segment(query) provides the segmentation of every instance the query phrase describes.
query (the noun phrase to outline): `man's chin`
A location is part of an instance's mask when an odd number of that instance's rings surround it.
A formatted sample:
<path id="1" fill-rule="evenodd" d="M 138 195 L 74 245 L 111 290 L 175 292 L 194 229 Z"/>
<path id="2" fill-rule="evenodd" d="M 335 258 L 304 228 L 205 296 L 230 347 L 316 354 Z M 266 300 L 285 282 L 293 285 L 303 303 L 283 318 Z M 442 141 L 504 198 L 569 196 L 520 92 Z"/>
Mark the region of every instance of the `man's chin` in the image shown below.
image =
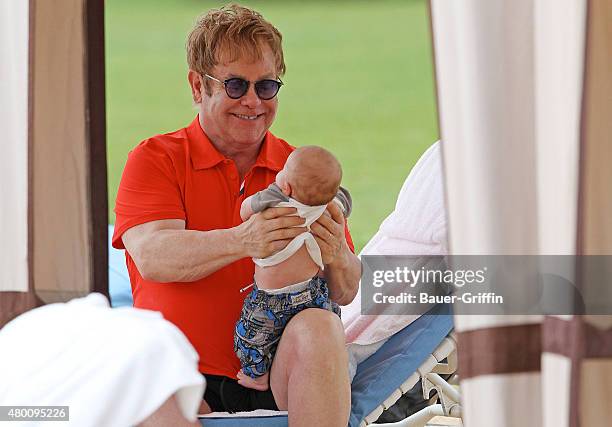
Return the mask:
<path id="1" fill-rule="evenodd" d="M 245 146 L 252 146 L 260 144 L 264 140 L 266 132 L 262 132 L 247 134 L 235 135 L 234 140 L 236 145 Z"/>

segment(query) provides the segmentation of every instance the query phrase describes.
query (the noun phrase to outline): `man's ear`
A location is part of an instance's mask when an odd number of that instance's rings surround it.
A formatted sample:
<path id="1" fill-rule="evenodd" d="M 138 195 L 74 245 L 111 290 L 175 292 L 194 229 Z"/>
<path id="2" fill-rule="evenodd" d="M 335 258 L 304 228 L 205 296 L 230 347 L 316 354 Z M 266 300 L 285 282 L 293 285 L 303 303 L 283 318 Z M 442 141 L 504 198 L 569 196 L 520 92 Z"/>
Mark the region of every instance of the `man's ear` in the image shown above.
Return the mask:
<path id="1" fill-rule="evenodd" d="M 202 92 L 204 89 L 201 78 L 200 74 L 195 71 L 190 69 L 188 73 L 188 79 L 191 89 L 192 93 L 192 97 L 195 103 L 199 104 L 202 100 Z"/>

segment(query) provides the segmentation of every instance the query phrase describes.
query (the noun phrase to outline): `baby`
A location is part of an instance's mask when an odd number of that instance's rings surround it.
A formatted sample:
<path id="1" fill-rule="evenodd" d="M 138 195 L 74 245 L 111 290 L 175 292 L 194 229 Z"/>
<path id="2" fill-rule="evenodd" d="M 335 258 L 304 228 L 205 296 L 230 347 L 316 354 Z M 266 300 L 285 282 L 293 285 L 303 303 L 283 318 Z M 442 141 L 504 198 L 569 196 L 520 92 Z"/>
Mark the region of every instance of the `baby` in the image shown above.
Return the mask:
<path id="1" fill-rule="evenodd" d="M 340 316 L 339 306 L 330 300 L 326 281 L 317 274 L 324 269 L 320 249 L 313 235 L 307 231 L 293 239 L 286 248 L 264 259 L 253 259 L 255 266 L 253 289 L 245 300 L 240 318 L 235 327 L 234 348 L 243 368 L 237 374 L 240 385 L 259 390 L 267 390 L 269 386 L 269 369 L 284 328 L 294 315 L 306 308 L 318 308 L 332 311 Z M 299 147 L 290 154 L 283 169 L 277 174 L 275 183 L 244 200 L 240 211 L 242 219 L 246 220 L 253 214 L 270 207 L 296 207 L 298 215 L 305 219 L 305 227 L 309 228 L 326 210 L 327 204 L 331 201 L 338 203 L 346 218 L 350 215 L 352 204 L 350 194 L 340 186 L 342 171 L 339 162 L 329 151 L 317 146 Z"/>

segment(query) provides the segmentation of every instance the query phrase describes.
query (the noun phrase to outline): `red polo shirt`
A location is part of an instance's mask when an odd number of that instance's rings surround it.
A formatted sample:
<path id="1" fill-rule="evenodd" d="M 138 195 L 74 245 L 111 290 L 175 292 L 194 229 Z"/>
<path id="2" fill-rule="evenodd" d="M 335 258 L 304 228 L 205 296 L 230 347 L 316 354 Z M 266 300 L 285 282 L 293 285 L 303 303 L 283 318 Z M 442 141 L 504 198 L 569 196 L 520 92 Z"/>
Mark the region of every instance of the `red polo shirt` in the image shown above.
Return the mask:
<path id="1" fill-rule="evenodd" d="M 257 160 L 244 179 L 244 192 L 240 194 L 241 185 L 235 163 L 216 150 L 202 130 L 197 117 L 188 127 L 169 134 L 155 136 L 142 142 L 129 155 L 119 188 L 115 206 L 116 220 L 113 242 L 114 248 L 125 249 L 121 237 L 126 230 L 136 225 L 162 219 L 185 219 L 187 229 L 203 231 L 230 228 L 241 224 L 240 205 L 245 198 L 267 187 L 282 168 L 288 156 L 294 148 L 284 141 L 267 132 Z M 182 330 L 200 355 L 199 368 L 202 373 L 227 376 L 234 378 L 241 366 L 233 351 L 233 333 L 245 296 L 239 290 L 253 281 L 254 265 L 250 258 L 241 259 L 198 281 L 186 283 L 160 283 L 144 280 L 126 250 L 126 260 L 131 283 L 135 307 L 159 311 Z M 347 232 L 347 240 L 353 251 L 352 240 Z"/>

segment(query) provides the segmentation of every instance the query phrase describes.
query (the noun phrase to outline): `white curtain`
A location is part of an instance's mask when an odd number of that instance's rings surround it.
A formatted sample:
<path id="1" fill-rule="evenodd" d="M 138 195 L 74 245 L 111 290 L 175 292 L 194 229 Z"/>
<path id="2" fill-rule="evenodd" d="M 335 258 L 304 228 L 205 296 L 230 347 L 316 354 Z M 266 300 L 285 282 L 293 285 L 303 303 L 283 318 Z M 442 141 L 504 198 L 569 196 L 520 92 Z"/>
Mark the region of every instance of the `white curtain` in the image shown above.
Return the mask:
<path id="1" fill-rule="evenodd" d="M 0 4 L 0 66 L 0 127 L 2 134 L 0 145 L 2 152 L 0 159 L 0 291 L 27 291 L 28 285 L 28 131 L 28 37 L 29 28 L 28 1 L 20 0 L 3 0 Z"/>
<path id="2" fill-rule="evenodd" d="M 606 0 L 431 0 L 438 101 L 444 163 L 451 254 L 464 255 L 612 254 L 612 174 L 602 158 L 612 159 L 611 131 L 612 97 L 612 33 L 610 27 L 612 8 Z M 455 316 L 459 342 L 460 371 L 465 426 L 578 426 L 605 425 L 612 417 L 608 396 L 612 386 L 612 333 L 609 318 L 600 316 L 598 326 L 587 316 L 474 316 Z M 569 280 L 587 283 L 573 271 L 566 272 Z"/>

